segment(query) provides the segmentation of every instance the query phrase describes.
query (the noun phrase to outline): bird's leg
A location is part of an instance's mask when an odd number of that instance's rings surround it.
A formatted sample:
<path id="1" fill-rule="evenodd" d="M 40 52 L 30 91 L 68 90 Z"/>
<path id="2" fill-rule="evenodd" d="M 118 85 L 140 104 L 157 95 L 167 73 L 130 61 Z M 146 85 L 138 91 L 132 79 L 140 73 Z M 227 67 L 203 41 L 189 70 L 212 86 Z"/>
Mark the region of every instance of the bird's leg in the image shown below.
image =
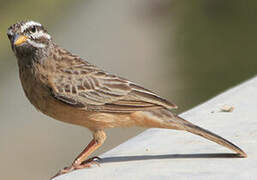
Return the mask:
<path id="1" fill-rule="evenodd" d="M 95 157 L 87 159 L 91 154 L 103 144 L 106 138 L 106 135 L 104 131 L 102 130 L 98 130 L 93 132 L 93 139 L 87 146 L 79 155 L 74 161 L 70 167 L 67 167 L 58 172 L 53 178 L 60 175 L 65 174 L 74 170 L 90 167 L 93 165 L 91 164 L 96 164 L 98 163 L 94 160 L 97 159 L 101 159 L 97 157 Z"/>

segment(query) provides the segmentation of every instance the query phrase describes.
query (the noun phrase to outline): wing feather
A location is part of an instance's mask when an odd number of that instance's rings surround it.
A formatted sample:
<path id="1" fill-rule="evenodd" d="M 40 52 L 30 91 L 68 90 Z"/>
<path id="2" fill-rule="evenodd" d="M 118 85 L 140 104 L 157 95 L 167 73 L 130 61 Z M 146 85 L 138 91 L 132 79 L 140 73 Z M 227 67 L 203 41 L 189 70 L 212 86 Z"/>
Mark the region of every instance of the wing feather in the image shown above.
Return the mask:
<path id="1" fill-rule="evenodd" d="M 67 66 L 59 67 L 60 71 L 55 73 L 49 84 L 53 96 L 57 99 L 67 104 L 74 106 L 90 109 L 94 111 L 109 112 L 122 112 L 126 113 L 150 109 L 163 108 L 169 109 L 176 108 L 176 105 L 171 103 L 152 92 L 142 87 L 123 78 L 107 73 L 79 58 L 74 58 L 74 60 L 79 62 L 69 62 L 72 66 Z M 76 66 L 76 63 L 80 65 Z"/>

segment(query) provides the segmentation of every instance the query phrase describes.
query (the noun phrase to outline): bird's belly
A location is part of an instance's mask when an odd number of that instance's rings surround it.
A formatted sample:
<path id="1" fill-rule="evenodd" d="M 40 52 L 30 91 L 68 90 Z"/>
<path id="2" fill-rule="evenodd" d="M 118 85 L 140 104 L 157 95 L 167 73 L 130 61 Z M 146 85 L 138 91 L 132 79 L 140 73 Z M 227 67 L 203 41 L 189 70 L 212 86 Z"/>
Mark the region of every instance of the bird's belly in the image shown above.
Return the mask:
<path id="1" fill-rule="evenodd" d="M 49 96 L 44 98 L 44 103 L 40 104 L 40 108 L 39 110 L 43 113 L 57 120 L 64 122 L 82 126 L 87 128 L 93 131 L 100 129 L 110 128 L 117 127 L 128 127 L 133 126 L 135 125 L 135 121 L 129 116 L 124 114 L 118 114 L 106 113 L 87 111 L 86 108 L 81 108 L 72 106 L 56 100 L 55 98 Z"/>
<path id="2" fill-rule="evenodd" d="M 133 126 L 134 123 L 129 116 L 122 114 L 103 113 L 97 112 L 87 111 L 86 108 L 76 107 L 69 105 L 58 100 L 53 97 L 50 93 L 50 91 L 37 81 L 31 79 L 26 81 L 27 82 L 22 81 L 22 85 L 25 93 L 30 102 L 36 109 L 40 111 L 46 115 L 51 117 L 57 120 L 69 123 L 86 127 L 92 130 L 108 128 L 116 127 Z"/>
<path id="3" fill-rule="evenodd" d="M 99 112 L 87 111 L 87 107 L 76 107 L 65 103 L 58 100 L 52 96 L 50 90 L 45 86 L 43 82 L 39 80 L 35 74 L 31 74 L 31 71 L 23 71 L 23 73 L 20 73 L 20 77 L 24 91 L 31 104 L 33 104 L 36 109 L 40 111 L 46 115 L 51 117 L 57 120 L 86 127 L 92 130 L 108 128 L 117 127 L 127 127 L 136 125 L 135 122 L 131 116 L 127 114 L 109 113 L 103 113 Z"/>
<path id="4" fill-rule="evenodd" d="M 52 96 L 50 91 L 42 82 L 38 80 L 36 76 L 29 71 L 21 71 L 20 74 L 21 83 L 26 96 L 30 102 L 36 109 L 49 116 L 57 120 L 63 121 L 69 123 L 76 124 L 80 125 L 82 121 L 87 121 L 87 118 L 90 113 L 88 113 L 84 110 L 72 107 L 73 106 L 67 105 L 59 101 Z"/>
<path id="5" fill-rule="evenodd" d="M 57 120 L 69 123 L 86 127 L 93 131 L 99 129 L 111 128 L 116 127 L 123 127 L 140 126 L 144 127 L 141 122 L 147 121 L 148 123 L 145 113 L 141 112 L 129 113 L 124 114 L 120 113 L 103 113 L 99 112 L 87 111 L 86 107 L 82 108 L 73 106 L 60 101 L 56 99 L 51 95 L 49 90 L 45 88 L 42 84 L 34 83 L 33 88 L 30 88 L 25 85 L 23 85 L 24 90 L 26 95 L 31 103 L 40 111 L 45 114 Z M 158 125 L 152 125 L 152 127 L 158 127 Z M 32 82 L 34 81 L 29 81 Z"/>

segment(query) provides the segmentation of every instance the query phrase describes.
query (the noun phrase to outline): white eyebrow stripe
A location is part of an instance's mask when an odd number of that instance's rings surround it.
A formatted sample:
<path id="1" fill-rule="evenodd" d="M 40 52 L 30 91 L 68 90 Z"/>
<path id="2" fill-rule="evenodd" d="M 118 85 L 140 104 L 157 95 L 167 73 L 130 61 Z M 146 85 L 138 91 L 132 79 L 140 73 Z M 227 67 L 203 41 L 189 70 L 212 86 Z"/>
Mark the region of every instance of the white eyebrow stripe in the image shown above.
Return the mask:
<path id="1" fill-rule="evenodd" d="M 44 44 L 35 42 L 29 39 L 26 40 L 33 46 L 39 48 L 43 48 L 47 46 Z"/>
<path id="2" fill-rule="evenodd" d="M 21 26 L 21 32 L 23 32 L 27 29 L 32 26 L 43 26 L 39 23 L 34 21 L 29 21 L 27 22 Z"/>
<path id="3" fill-rule="evenodd" d="M 42 31 L 36 31 L 35 33 L 31 34 L 31 37 L 35 39 L 37 39 L 41 37 L 43 37 L 49 40 L 51 39 L 51 36 L 48 34 Z"/>

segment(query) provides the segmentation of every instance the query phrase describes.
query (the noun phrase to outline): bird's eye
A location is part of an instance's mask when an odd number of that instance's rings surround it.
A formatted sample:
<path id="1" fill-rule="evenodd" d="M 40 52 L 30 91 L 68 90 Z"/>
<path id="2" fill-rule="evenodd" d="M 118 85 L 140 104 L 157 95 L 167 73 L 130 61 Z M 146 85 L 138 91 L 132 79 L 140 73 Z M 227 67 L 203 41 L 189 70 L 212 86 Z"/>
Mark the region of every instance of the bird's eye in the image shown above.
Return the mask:
<path id="1" fill-rule="evenodd" d="M 34 25 L 31 29 L 31 32 L 34 33 L 36 32 L 36 27 Z"/>

